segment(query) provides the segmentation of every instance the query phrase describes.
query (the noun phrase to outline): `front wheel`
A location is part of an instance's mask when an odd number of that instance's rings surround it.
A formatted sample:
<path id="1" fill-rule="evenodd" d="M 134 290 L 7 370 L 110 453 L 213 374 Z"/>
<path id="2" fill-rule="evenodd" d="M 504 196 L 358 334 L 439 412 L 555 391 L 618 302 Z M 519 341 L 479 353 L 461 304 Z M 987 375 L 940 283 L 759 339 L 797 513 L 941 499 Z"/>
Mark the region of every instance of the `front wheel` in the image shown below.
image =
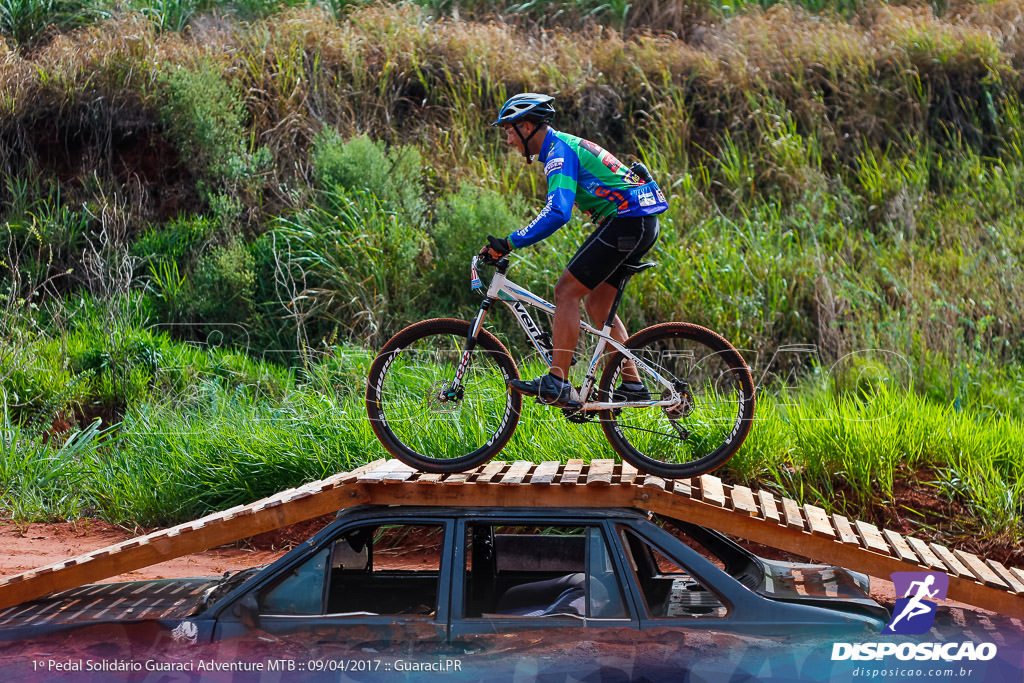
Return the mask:
<path id="1" fill-rule="evenodd" d="M 749 369 L 738 352 L 721 336 L 701 326 L 686 323 L 672 322 L 647 327 L 629 338 L 625 345 L 649 370 L 639 367 L 637 371 L 652 400 L 673 400 L 672 405 L 628 407 L 601 412 L 601 420 L 605 435 L 621 457 L 643 471 L 666 478 L 693 477 L 720 467 L 736 453 L 752 426 L 755 403 L 755 393 Z M 624 375 L 631 376 L 634 363 L 621 353 L 616 353 L 607 364 L 599 385 L 603 400 L 615 400 L 612 393 Z M 668 385 L 661 383 L 650 371 L 656 372 Z"/>
<path id="2" fill-rule="evenodd" d="M 366 397 L 370 425 L 386 449 L 398 459 L 413 467 L 431 473 L 449 473 L 467 470 L 486 462 L 505 446 L 517 425 L 521 409 L 521 396 L 507 388 L 507 381 L 519 378 L 515 363 L 499 340 L 487 331 L 479 330 L 474 348 L 466 355 L 469 322 L 453 319 L 433 319 L 414 324 L 404 329 L 387 342 L 371 366 Z M 453 384 L 462 362 L 467 362 L 459 384 Z"/>

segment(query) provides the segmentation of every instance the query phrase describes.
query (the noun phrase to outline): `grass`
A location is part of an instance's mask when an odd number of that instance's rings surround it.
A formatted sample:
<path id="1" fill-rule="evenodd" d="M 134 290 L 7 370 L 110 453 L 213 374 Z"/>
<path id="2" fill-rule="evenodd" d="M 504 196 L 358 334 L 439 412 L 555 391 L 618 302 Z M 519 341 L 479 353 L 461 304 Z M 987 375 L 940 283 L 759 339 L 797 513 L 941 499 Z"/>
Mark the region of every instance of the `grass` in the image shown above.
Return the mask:
<path id="1" fill-rule="evenodd" d="M 689 3 L 533 2 L 515 17 L 508 3 L 462 2 L 455 20 L 456 3 L 138 2 L 76 3 L 78 14 L 42 2 L 0 15 L 29 28 L 0 25 L 0 279 L 0 380 L 5 392 L 3 504 L 10 514 L 30 518 L 100 514 L 113 520 L 163 524 L 231 505 L 353 465 L 381 453 L 364 420 L 358 392 L 371 351 L 408 322 L 436 315 L 470 317 L 478 301 L 466 286 L 468 259 L 487 234 L 504 234 L 526 223 L 543 203 L 544 178 L 504 148 L 488 120 L 509 93 L 529 88 L 558 94 L 558 127 L 589 136 L 625 159 L 642 157 L 672 199 L 653 258 L 661 265 L 634 281 L 622 311 L 631 329 L 672 318 L 707 324 L 741 347 L 764 390 L 756 427 L 727 476 L 781 487 L 792 496 L 846 512 L 884 507 L 906 477 L 925 476 L 934 490 L 968 507 L 983 527 L 1003 539 L 1020 538 L 1019 432 L 1024 284 L 1024 155 L 1019 96 L 1024 53 L 1018 0 L 963 6 L 959 11 L 851 3 L 737 3 L 700 9 Z M 510 458 L 609 457 L 610 451 L 595 424 L 567 430 L 561 418 L 532 406 L 504 455 Z M 544 296 L 591 227 L 578 218 L 538 247 L 517 253 L 512 278 Z M 542 29 L 534 18 L 555 8 L 564 34 Z M 492 315 L 491 327 L 508 338 L 512 321 Z M 75 438 L 52 438 L 66 422 Z M 498 13 L 505 22 L 464 20 Z"/>
<path id="2" fill-rule="evenodd" d="M 156 392 L 129 407 L 115 431 L 94 422 L 55 441 L 45 429 L 15 423 L 5 412 L 3 449 L 0 453 L 0 506 L 17 519 L 36 520 L 96 515 L 115 522 L 166 526 L 257 499 L 386 456 L 365 420 L 364 383 L 372 352 L 339 348 L 313 362 L 306 373 L 287 379 L 273 395 L 228 380 L 208 358 L 210 372 L 195 375 L 186 394 L 177 396 Z M 1024 491 L 1024 431 L 1019 417 L 987 414 L 983 408 L 944 405 L 908 390 L 889 377 L 861 371 L 854 380 L 828 368 L 797 387 L 761 386 L 755 426 L 740 452 L 720 473 L 728 480 L 781 490 L 790 496 L 849 516 L 879 518 L 893 503 L 897 486 L 926 472 L 937 495 L 969 510 L 969 518 L 944 520 L 944 532 L 985 536 L 990 543 L 1019 544 L 1023 527 L 1019 502 Z M 615 457 L 598 424 L 567 425 L 560 413 L 526 401 L 518 430 L 500 457 L 533 461 L 579 457 L 586 459 Z M 274 376 L 277 371 L 263 363 L 263 375 Z M 184 347 L 177 353 L 196 354 Z M 221 352 L 197 352 L 214 357 Z"/>

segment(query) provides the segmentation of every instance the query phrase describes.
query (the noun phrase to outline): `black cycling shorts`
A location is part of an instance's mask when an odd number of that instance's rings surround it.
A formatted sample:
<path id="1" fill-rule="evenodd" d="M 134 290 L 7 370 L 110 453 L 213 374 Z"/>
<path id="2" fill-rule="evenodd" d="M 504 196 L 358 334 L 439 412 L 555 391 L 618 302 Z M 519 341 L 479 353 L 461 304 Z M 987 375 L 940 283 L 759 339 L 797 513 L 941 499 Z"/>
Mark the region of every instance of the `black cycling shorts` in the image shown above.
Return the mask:
<path id="1" fill-rule="evenodd" d="M 638 217 L 612 217 L 602 222 L 579 248 L 565 268 L 591 291 L 604 281 L 616 288 L 627 274 L 621 267 L 626 264 L 636 265 L 655 243 L 659 234 L 658 220 L 656 214 Z"/>

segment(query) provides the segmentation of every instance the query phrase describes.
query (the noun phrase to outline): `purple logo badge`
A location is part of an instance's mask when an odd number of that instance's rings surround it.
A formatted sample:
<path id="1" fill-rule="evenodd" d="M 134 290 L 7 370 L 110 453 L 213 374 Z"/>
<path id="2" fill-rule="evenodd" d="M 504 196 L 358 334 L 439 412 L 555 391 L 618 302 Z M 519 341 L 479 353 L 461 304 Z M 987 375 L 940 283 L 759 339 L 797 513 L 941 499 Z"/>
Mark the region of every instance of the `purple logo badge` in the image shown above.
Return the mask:
<path id="1" fill-rule="evenodd" d="M 931 629 L 937 608 L 936 600 L 944 600 L 947 593 L 949 581 L 947 574 L 939 572 L 897 572 L 890 575 L 897 595 L 904 596 L 896 600 L 892 618 L 883 632 L 907 635 L 923 634 Z"/>

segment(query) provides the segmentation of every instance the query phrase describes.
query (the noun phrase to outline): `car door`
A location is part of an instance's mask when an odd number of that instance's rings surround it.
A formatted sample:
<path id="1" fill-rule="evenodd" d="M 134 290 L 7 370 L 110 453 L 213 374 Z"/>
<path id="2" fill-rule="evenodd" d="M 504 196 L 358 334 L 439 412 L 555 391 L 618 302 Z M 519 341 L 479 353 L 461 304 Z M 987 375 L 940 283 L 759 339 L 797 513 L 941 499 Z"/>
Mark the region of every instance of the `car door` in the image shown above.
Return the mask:
<path id="1" fill-rule="evenodd" d="M 412 652 L 419 648 L 432 649 L 447 640 L 452 520 L 431 517 L 353 520 L 296 557 L 286 556 L 219 616 L 215 635 L 216 639 L 273 637 L 286 639 L 312 656 L 349 654 L 386 649 L 393 653 Z"/>
<path id="2" fill-rule="evenodd" d="M 522 674 L 521 666 L 532 667 L 579 660 L 580 648 L 599 642 L 606 653 L 615 650 L 616 667 L 620 672 L 631 664 L 638 623 L 635 608 L 621 582 L 621 567 L 609 551 L 608 529 L 603 521 L 560 518 L 540 519 L 534 517 L 461 520 L 456 530 L 452 582 L 451 631 L 454 646 L 468 652 L 486 653 L 496 665 Z"/>
<path id="3" fill-rule="evenodd" d="M 685 673 L 695 680 L 828 680 L 829 663 L 822 660 L 822 653 L 827 651 L 827 636 L 815 637 L 792 628 L 793 611 L 791 605 L 770 603 L 728 575 L 715 557 L 706 557 L 647 520 L 624 520 L 615 525 L 616 539 L 629 567 L 632 580 L 628 583 L 638 602 L 642 635 L 637 644 L 649 654 L 645 660 L 676 671 L 675 678 Z M 659 678 L 663 672 L 644 669 L 642 674 Z"/>

